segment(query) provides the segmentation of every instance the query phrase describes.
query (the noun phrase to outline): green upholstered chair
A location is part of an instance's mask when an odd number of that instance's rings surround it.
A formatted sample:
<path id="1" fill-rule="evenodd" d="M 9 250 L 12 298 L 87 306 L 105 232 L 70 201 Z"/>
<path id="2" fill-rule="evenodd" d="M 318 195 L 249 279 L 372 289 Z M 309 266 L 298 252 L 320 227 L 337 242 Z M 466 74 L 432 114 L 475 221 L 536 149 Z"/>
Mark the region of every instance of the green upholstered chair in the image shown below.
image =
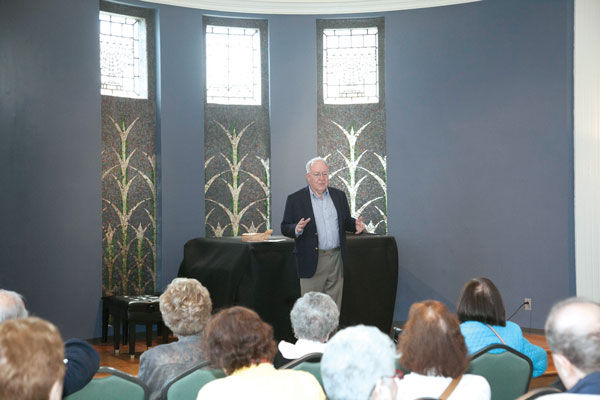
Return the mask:
<path id="1" fill-rule="evenodd" d="M 407 369 L 408 368 L 403 367 L 401 363 L 399 357 L 395 362 L 395 369 L 402 372 L 402 375 L 406 375 L 407 374 L 411 372 Z"/>
<path id="2" fill-rule="evenodd" d="M 318 381 L 322 388 L 323 386 L 320 367 L 321 366 L 320 361 L 323 354 L 319 352 L 307 354 L 280 367 L 280 369 L 289 369 L 300 370 L 305 371 L 311 373 Z"/>
<path id="3" fill-rule="evenodd" d="M 162 389 L 161 396 L 161 400 L 195 400 L 200 389 L 206 384 L 213 380 L 225 377 L 225 373 L 219 369 L 203 369 L 208 366 L 209 362 L 204 362 L 174 378 Z"/>
<path id="4" fill-rule="evenodd" d="M 312 353 L 309 353 L 303 356 L 291 361 L 284 365 L 279 368 L 280 369 L 292 369 L 296 366 L 304 362 L 319 362 L 321 361 L 322 353 L 320 352 L 316 352 Z"/>
<path id="5" fill-rule="evenodd" d="M 321 363 L 319 362 L 302 362 L 291 369 L 305 371 L 311 373 L 317 380 L 321 386 L 322 387 L 323 387 L 323 383 L 321 375 Z"/>
<path id="6" fill-rule="evenodd" d="M 137 378 L 116 369 L 109 367 L 100 367 L 97 373 L 108 373 L 109 377 L 95 378 L 91 380 L 84 388 L 66 397 L 64 400 L 147 400 L 149 396 L 149 390 L 145 384 Z"/>
<path id="7" fill-rule="evenodd" d="M 491 389 L 491 400 L 512 400 L 522 395 L 528 391 L 533 369 L 533 365 L 531 361 L 528 357 L 508 346 L 501 344 L 493 344 L 482 349 L 471 356 L 471 360 L 466 373 L 483 376 L 489 382 Z M 489 350 L 501 349 L 506 351 L 496 353 L 490 353 Z"/>

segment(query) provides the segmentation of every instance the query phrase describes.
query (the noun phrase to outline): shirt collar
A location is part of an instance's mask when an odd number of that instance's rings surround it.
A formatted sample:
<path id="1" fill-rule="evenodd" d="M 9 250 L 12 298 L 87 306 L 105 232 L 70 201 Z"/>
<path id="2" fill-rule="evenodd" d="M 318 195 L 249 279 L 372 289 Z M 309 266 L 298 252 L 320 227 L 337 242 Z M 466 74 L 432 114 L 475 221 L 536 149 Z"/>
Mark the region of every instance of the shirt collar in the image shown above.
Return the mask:
<path id="1" fill-rule="evenodd" d="M 317 195 L 312 189 L 309 185 L 308 187 L 312 198 L 313 196 L 316 199 L 322 200 Z M 328 189 L 327 187 L 326 189 L 323 193 L 323 198 L 325 195 L 329 196 Z"/>

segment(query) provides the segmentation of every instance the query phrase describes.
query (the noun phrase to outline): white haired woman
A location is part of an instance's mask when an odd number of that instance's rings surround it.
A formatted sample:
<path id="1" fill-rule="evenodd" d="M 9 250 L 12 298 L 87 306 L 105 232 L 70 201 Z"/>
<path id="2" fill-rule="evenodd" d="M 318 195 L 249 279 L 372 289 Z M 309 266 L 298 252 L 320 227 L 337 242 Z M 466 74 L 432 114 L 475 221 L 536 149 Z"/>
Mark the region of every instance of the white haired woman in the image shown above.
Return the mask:
<path id="1" fill-rule="evenodd" d="M 197 365 L 205 360 L 201 350 L 201 342 L 202 332 L 211 314 L 212 304 L 208 290 L 195 279 L 177 278 L 170 283 L 165 291 L 159 298 L 159 306 L 165 325 L 171 329 L 179 341 L 160 345 L 141 353 L 138 377 L 147 384 L 151 391 L 150 400 L 159 399 L 163 387 L 173 378 Z"/>
<path id="2" fill-rule="evenodd" d="M 291 361 L 310 353 L 318 352 L 322 353 L 326 342 L 337 327 L 339 322 L 339 311 L 336 304 L 330 296 L 326 294 L 317 292 L 308 292 L 296 301 L 290 314 L 291 322 L 294 333 L 298 340 L 293 344 L 285 341 L 281 341 L 278 346 L 278 351 L 275 357 L 274 364 L 277 368 Z"/>
<path id="3" fill-rule="evenodd" d="M 324 387 L 329 400 L 355 400 L 386 399 L 395 398 L 396 373 L 395 364 L 396 353 L 392 340 L 375 327 L 362 325 L 358 325 L 340 330 L 326 345 L 321 362 L 321 370 Z"/>

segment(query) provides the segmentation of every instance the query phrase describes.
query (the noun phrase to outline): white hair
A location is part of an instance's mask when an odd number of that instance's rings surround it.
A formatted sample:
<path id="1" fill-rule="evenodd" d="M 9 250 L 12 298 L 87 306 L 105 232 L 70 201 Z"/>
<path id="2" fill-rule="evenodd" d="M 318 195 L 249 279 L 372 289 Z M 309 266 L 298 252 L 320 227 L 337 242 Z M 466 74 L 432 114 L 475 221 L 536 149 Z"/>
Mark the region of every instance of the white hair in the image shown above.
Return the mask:
<path id="1" fill-rule="evenodd" d="M 197 280 L 193 278 L 175 278 L 167 287 L 163 294 L 159 298 L 159 308 L 165 325 L 171 329 L 176 336 L 182 336 L 197 335 L 202 331 L 208 320 L 211 314 L 212 308 L 212 302 L 208 290 Z"/>
<path id="2" fill-rule="evenodd" d="M 596 302 L 583 298 L 572 297 L 559 302 L 554 305 L 549 313 L 545 326 L 546 337 L 552 353 L 561 354 L 572 364 L 587 375 L 600 370 L 600 304 Z"/>
<path id="3" fill-rule="evenodd" d="M 307 292 L 295 302 L 290 314 L 290 318 L 295 336 L 299 339 L 305 339 L 320 342 L 325 342 L 331 333 L 337 328 L 339 321 L 339 311 L 336 304 L 329 295 L 317 292 Z"/>
<path id="4" fill-rule="evenodd" d="M 325 159 L 321 157 L 315 157 L 311 159 L 306 163 L 306 173 L 310 173 L 310 168 L 313 163 L 317 161 L 320 161 L 326 164 L 327 166 L 327 163 Z"/>
<path id="5" fill-rule="evenodd" d="M 358 325 L 341 330 L 327 342 L 321 361 L 321 371 L 324 387 L 328 398 L 332 400 L 367 400 L 378 380 L 383 377 L 392 377 L 395 373 L 395 348 L 391 339 L 375 327 L 362 325 Z"/>
<path id="6" fill-rule="evenodd" d="M 12 291 L 8 290 L 0 289 L 0 322 L 11 319 L 20 318 L 24 318 L 28 317 L 28 312 L 24 304 L 23 297 L 19 293 Z"/>

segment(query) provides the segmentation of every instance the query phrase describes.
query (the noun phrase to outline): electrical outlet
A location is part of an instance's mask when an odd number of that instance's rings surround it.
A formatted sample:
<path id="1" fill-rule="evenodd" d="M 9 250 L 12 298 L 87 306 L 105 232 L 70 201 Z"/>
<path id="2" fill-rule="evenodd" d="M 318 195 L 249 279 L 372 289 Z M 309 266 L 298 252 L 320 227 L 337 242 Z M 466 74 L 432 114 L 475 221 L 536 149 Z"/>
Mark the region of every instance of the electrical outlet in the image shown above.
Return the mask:
<path id="1" fill-rule="evenodd" d="M 531 310 L 532 308 L 532 299 L 530 298 L 524 298 L 523 302 L 525 303 L 524 309 L 527 310 Z"/>

